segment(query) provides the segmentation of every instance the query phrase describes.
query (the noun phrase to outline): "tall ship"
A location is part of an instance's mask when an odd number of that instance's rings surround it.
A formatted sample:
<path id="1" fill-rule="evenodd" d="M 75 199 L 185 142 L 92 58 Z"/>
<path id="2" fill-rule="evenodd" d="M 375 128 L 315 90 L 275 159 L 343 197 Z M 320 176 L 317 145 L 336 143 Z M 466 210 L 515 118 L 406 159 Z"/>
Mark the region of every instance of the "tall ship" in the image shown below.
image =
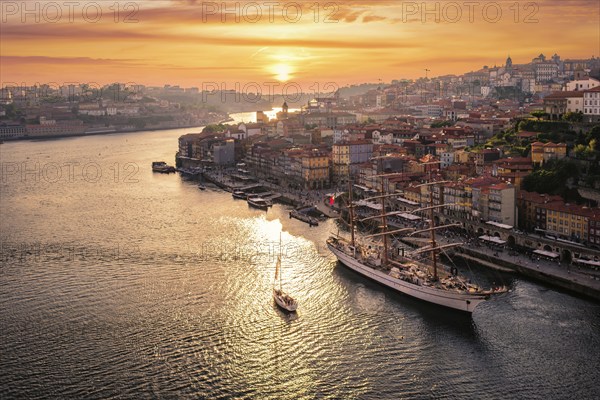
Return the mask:
<path id="1" fill-rule="evenodd" d="M 398 213 L 386 213 L 385 198 L 392 196 L 384 193 L 383 178 L 390 175 L 377 175 L 381 180 L 381 195 L 369 198 L 364 200 L 381 200 L 381 213 L 373 217 L 368 217 L 361 220 L 381 218 L 380 232 L 363 238 L 364 239 L 383 238 L 381 242 L 370 241 L 360 244 L 355 235 L 355 215 L 351 183 L 348 192 L 349 199 L 348 204 L 350 235 L 349 239 L 334 234 L 327 239 L 327 246 L 342 264 L 358 273 L 383 285 L 402 293 L 427 302 L 468 313 L 472 313 L 479 304 L 487 300 L 493 295 L 508 291 L 505 287 L 483 289 L 464 277 L 459 276 L 456 268 L 446 268 L 440 264 L 440 253 L 463 244 L 459 243 L 440 245 L 436 240 L 436 230 L 449 228 L 457 225 L 434 226 L 434 209 L 446 206 L 444 205 L 433 206 L 433 190 L 429 189 L 430 205 L 413 211 L 413 213 L 430 211 L 429 228 L 420 230 L 409 228 L 394 230 L 388 228 L 387 217 Z M 389 236 L 408 233 L 412 235 L 429 233 L 428 243 L 407 255 L 401 255 L 389 244 Z M 442 182 L 428 182 L 419 186 L 442 184 Z M 420 255 L 428 255 L 422 259 Z"/>

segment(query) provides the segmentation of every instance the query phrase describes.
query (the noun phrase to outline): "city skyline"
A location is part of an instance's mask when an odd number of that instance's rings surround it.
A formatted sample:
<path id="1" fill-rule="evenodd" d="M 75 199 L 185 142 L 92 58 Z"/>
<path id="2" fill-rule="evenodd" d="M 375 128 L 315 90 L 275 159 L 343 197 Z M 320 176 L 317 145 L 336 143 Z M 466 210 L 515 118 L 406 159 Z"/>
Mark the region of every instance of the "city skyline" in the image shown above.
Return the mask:
<path id="1" fill-rule="evenodd" d="M 551 0 L 532 2 L 497 1 L 493 2 L 393 2 L 378 0 L 361 0 L 345 2 L 312 2 L 302 6 L 297 2 L 210 2 L 174 0 L 170 1 L 102 2 L 58 2 L 34 1 L 2 3 L 2 27 L 0 64 L 2 68 L 2 82 L 32 85 L 39 83 L 132 82 L 145 85 L 161 85 L 167 82 L 186 87 L 200 87 L 211 82 L 225 83 L 228 89 L 235 89 L 235 83 L 296 82 L 308 93 L 315 82 L 334 82 L 340 86 L 357 83 L 464 73 L 487 66 L 502 65 L 509 54 L 515 64 L 528 63 L 541 52 L 549 57 L 556 53 L 565 58 L 589 58 L 600 55 L 600 4 L 593 0 L 580 0 L 567 3 Z"/>

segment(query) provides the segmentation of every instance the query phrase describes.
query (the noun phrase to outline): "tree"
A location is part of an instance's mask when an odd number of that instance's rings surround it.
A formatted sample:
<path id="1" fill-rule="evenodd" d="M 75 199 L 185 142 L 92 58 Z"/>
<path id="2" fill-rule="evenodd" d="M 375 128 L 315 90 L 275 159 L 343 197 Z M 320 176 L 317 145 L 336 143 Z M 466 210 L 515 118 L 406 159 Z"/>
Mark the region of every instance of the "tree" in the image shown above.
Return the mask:
<path id="1" fill-rule="evenodd" d="M 563 120 L 571 122 L 582 122 L 583 120 L 583 114 L 581 111 L 577 112 L 573 112 L 569 111 L 563 115 Z"/>
<path id="2" fill-rule="evenodd" d="M 596 141 L 600 140 L 600 125 L 595 125 L 586 136 L 586 142 L 588 143 L 592 141 L 592 140 L 596 140 Z"/>
<path id="3" fill-rule="evenodd" d="M 548 115 L 549 114 L 543 111 L 534 111 L 529 114 L 536 118 L 537 118 L 538 121 L 543 118 L 547 117 Z"/>
<path id="4" fill-rule="evenodd" d="M 434 122 L 431 124 L 431 128 L 438 128 L 449 127 L 453 125 L 453 122 L 448 120 L 444 121 L 440 121 Z"/>
<path id="5" fill-rule="evenodd" d="M 524 178 L 522 187 L 526 190 L 541 193 L 564 195 L 568 189 L 567 184 L 569 179 L 579 176 L 579 167 L 575 162 L 565 159 L 559 160 L 550 160 L 541 167 Z"/>

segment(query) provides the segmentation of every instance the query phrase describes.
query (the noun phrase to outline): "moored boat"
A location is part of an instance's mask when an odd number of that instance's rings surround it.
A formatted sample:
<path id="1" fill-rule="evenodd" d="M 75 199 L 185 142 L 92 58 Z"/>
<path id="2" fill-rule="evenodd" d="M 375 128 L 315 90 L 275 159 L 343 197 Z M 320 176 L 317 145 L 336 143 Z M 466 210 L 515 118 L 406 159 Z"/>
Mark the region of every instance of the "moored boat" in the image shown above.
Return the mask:
<path id="1" fill-rule="evenodd" d="M 232 193 L 233 198 L 246 200 L 248 196 L 244 191 L 238 190 L 234 190 Z"/>
<path id="2" fill-rule="evenodd" d="M 260 197 L 248 197 L 247 199 L 247 203 L 251 206 L 255 208 L 261 209 L 267 211 L 270 206 L 269 202 L 266 200 Z"/>
<path id="3" fill-rule="evenodd" d="M 152 162 L 152 168 L 153 172 L 166 173 L 172 173 L 176 172 L 176 168 L 167 164 L 166 162 L 162 161 L 154 161 L 156 162 Z"/>

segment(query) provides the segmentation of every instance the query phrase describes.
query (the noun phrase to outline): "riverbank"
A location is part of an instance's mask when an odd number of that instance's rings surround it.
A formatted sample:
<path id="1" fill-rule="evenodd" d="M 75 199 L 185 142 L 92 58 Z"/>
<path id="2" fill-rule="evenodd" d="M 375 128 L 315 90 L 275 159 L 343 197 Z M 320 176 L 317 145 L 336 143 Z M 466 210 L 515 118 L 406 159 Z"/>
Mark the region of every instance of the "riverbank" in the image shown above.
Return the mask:
<path id="1" fill-rule="evenodd" d="M 109 130 L 105 130 L 97 132 L 70 134 L 43 135 L 41 136 L 25 136 L 13 138 L 3 138 L 4 143 L 25 141 L 28 140 L 34 141 L 49 140 L 77 137 L 88 137 L 101 135 L 120 134 L 124 133 L 147 132 L 161 131 L 179 129 L 198 129 L 203 128 L 208 125 L 224 123 L 233 121 L 231 119 L 225 120 L 221 119 L 207 123 L 203 125 L 190 125 L 166 127 L 145 128 L 137 129 Z"/>
<path id="2" fill-rule="evenodd" d="M 561 264 L 554 261 L 530 258 L 526 255 L 514 252 L 499 252 L 495 250 L 486 248 L 482 245 L 479 249 L 461 247 L 457 249 L 456 256 L 471 260 L 485 266 L 492 264 L 498 267 L 496 269 L 513 271 L 521 275 L 556 287 L 600 301 L 600 272 L 593 270 Z"/>
<path id="3" fill-rule="evenodd" d="M 474 239 L 468 241 L 460 235 L 456 234 L 449 234 L 449 236 L 440 235 L 437 240 L 441 244 L 447 244 L 458 241 L 467 241 L 465 245 L 458 247 L 454 254 L 468 262 L 473 262 L 484 267 L 504 272 L 512 272 L 540 282 L 600 301 L 600 271 L 563 264 L 559 262 L 530 257 L 513 251 L 504 251 L 494 248 L 490 248 Z M 327 190 L 317 191 L 304 191 L 287 189 L 267 181 L 256 179 L 256 184 L 282 195 L 276 201 L 295 207 L 314 207 L 325 216 L 332 218 L 338 217 L 337 212 L 325 204 Z M 205 179 L 224 190 L 231 192 L 242 186 L 239 182 L 235 182 L 228 173 L 220 171 L 205 174 Z M 420 246 L 428 239 L 405 237 L 400 240 L 406 244 L 413 246 Z"/>
<path id="4" fill-rule="evenodd" d="M 304 208 L 313 207 L 324 217 L 331 218 L 338 218 L 337 212 L 325 204 L 326 199 L 326 195 L 330 190 L 307 191 L 295 190 L 283 187 L 274 183 L 259 179 L 252 179 L 255 184 L 274 192 L 280 195 L 276 200 L 277 202 L 297 208 L 300 207 Z M 203 172 L 202 176 L 205 180 L 214 184 L 225 191 L 232 192 L 245 186 L 239 182 L 236 182 L 228 172 L 218 171 Z"/>
<path id="5" fill-rule="evenodd" d="M 528 278 L 596 300 L 600 302 L 600 271 L 567 265 L 554 261 L 532 258 L 525 254 L 492 248 L 478 242 L 472 242 L 456 248 L 453 255 L 468 262 L 477 264 L 484 267 L 504 272 L 512 272 Z M 426 240 L 418 238 L 402 238 L 402 242 L 411 246 L 420 246 L 419 240 Z M 463 239 L 451 240 L 443 236 L 438 236 L 437 241 L 441 244 L 447 244 Z"/>

